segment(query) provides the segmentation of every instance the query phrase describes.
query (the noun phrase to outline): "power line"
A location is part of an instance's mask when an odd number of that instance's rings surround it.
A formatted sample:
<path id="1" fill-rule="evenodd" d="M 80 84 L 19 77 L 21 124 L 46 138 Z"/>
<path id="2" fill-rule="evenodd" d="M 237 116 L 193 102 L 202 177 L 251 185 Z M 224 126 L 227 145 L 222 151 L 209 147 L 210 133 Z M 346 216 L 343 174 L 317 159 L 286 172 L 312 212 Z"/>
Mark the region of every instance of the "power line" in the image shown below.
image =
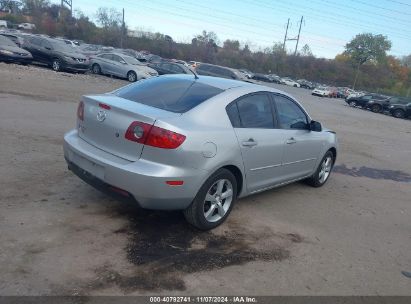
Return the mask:
<path id="1" fill-rule="evenodd" d="M 333 19 L 329 17 L 329 14 L 325 15 L 317 14 L 312 12 L 312 9 L 309 10 L 309 15 L 313 16 L 317 16 L 317 17 L 325 20 L 328 22 L 336 24 L 345 26 L 350 25 L 357 27 L 359 26 L 365 28 L 364 24 L 358 24 L 346 22 L 340 22 L 336 20 L 338 19 Z M 282 11 L 286 11 L 288 13 L 299 13 L 303 14 L 308 11 L 299 10 L 297 11 L 295 7 L 291 8 L 287 7 L 282 9 Z M 270 6 L 263 2 L 264 3 L 260 3 L 260 5 L 276 12 L 280 10 L 281 12 L 281 7 L 274 7 Z M 390 36 L 395 37 L 409 41 L 409 37 L 396 35 L 391 33 Z M 255 5 L 255 2 L 247 2 Z M 379 30 L 377 31 L 373 29 L 374 32 L 380 32 Z M 299 5 L 297 9 L 303 6 Z M 244 3 L 248 0 L 243 0 Z"/>
<path id="2" fill-rule="evenodd" d="M 399 4 L 407 6 L 410 6 L 411 8 L 411 4 L 404 3 L 399 1 L 391 0 L 384 0 L 386 1 Z"/>
<path id="3" fill-rule="evenodd" d="M 356 12 L 356 13 L 360 12 L 367 15 L 372 16 L 379 16 L 388 19 L 392 22 L 394 17 L 390 16 L 381 14 L 375 12 L 371 12 L 363 9 L 360 9 L 356 7 L 346 5 L 338 3 L 331 2 L 326 0 L 317 0 L 328 4 L 324 4 L 331 7 L 338 8 L 346 8 Z M 410 19 L 407 20 L 395 18 L 395 21 L 398 22 L 409 25 L 411 21 Z M 315 1 L 316 0 L 311 0 L 311 1 Z"/>
<path id="4" fill-rule="evenodd" d="M 328 19 L 326 21 L 340 24 L 345 25 L 349 24 L 362 27 L 366 27 L 363 23 L 357 23 L 356 20 L 340 14 L 333 13 L 331 19 L 329 12 L 326 12 L 316 9 L 316 13 L 314 13 L 312 8 L 301 5 L 298 5 L 298 8 L 307 9 L 309 10 L 310 15 L 318 16 L 323 19 Z M 368 25 L 372 25 L 380 27 L 387 31 L 387 29 L 391 29 L 391 31 L 397 32 L 399 28 L 393 28 L 395 27 L 380 24 L 376 23 L 367 22 L 367 26 L 370 28 Z M 269 5 L 265 2 L 261 1 L 262 2 L 258 2 L 265 7 L 269 8 L 276 11 L 278 10 L 278 6 L 283 6 L 290 10 L 290 7 L 283 3 L 279 3 L 274 7 Z M 335 18 L 336 16 L 344 19 L 344 23 L 339 22 L 340 19 Z M 402 32 L 408 32 L 411 36 L 411 31 L 404 31 L 404 29 L 401 29 Z M 405 36 L 401 38 L 408 39 L 410 38 Z M 293 7 L 294 14 L 296 12 L 295 7 Z M 350 23 L 349 23 L 345 20 L 350 20 Z M 318 11 L 321 13 L 319 15 Z M 255 0 L 254 5 L 256 1 Z"/>
<path id="5" fill-rule="evenodd" d="M 376 8 L 388 11 L 394 12 L 399 14 L 410 15 L 411 15 L 411 13 L 408 13 L 403 11 L 399 11 L 391 9 L 388 8 L 375 5 L 375 3 L 371 4 L 358 0 L 349 0 L 349 1 L 357 3 L 361 3 L 361 4 L 375 8 Z M 402 4 L 404 4 L 403 2 Z"/>

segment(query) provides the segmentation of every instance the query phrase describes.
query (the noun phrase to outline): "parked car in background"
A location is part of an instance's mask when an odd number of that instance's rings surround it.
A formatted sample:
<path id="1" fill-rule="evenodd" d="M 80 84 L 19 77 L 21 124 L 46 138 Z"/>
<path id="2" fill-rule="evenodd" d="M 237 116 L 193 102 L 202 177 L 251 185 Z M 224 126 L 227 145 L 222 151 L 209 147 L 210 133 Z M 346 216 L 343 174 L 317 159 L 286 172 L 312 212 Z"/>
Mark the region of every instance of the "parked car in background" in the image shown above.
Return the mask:
<path id="1" fill-rule="evenodd" d="M 201 62 L 195 61 L 189 61 L 188 63 L 191 67 L 195 69 L 195 68 L 201 64 Z"/>
<path id="2" fill-rule="evenodd" d="M 0 35 L 4 36 L 13 41 L 18 47 L 22 47 L 24 40 L 22 37 L 17 34 L 10 32 L 0 32 Z"/>
<path id="3" fill-rule="evenodd" d="M 202 63 L 201 65 L 196 68 L 196 72 L 200 75 L 218 77 L 230 79 L 241 80 L 247 80 L 247 79 L 244 74 L 235 69 L 230 68 L 216 65 Z"/>
<path id="4" fill-rule="evenodd" d="M 8 28 L 8 21 L 4 20 L 0 20 L 0 28 Z"/>
<path id="5" fill-rule="evenodd" d="M 286 85 L 296 87 L 300 87 L 300 84 L 297 82 L 291 79 L 291 78 L 286 77 L 281 79 L 281 83 Z"/>
<path id="6" fill-rule="evenodd" d="M 27 36 L 24 41 L 23 48 L 29 51 L 32 55 L 34 61 L 46 64 L 51 67 L 55 71 L 63 71 L 63 70 L 81 73 L 84 73 L 90 69 L 89 61 L 85 56 L 77 51 L 77 49 L 59 40 L 40 36 L 34 35 L 32 36 Z"/>
<path id="7" fill-rule="evenodd" d="M 279 75 L 272 74 L 268 74 L 270 75 L 267 75 L 272 82 L 275 83 L 280 84 L 281 82 L 281 77 L 277 76 Z"/>
<path id="8" fill-rule="evenodd" d="M 90 57 L 98 54 L 104 52 L 110 52 L 114 50 L 114 48 L 112 47 L 106 47 L 101 45 L 85 44 L 81 44 L 78 49 L 79 52 L 83 54 L 86 58 L 90 59 Z"/>
<path id="9" fill-rule="evenodd" d="M 299 83 L 301 88 L 310 89 L 314 89 L 314 85 L 309 81 L 304 79 L 298 79 L 300 80 L 295 81 Z"/>
<path id="10" fill-rule="evenodd" d="M 128 81 L 133 82 L 143 79 L 149 78 L 158 75 L 157 71 L 143 64 L 135 58 L 121 53 L 110 52 L 112 53 L 105 53 L 99 54 L 91 58 L 90 62 L 92 71 L 95 74 L 113 75 L 122 78 L 126 78 Z"/>
<path id="11" fill-rule="evenodd" d="M 328 87 L 325 87 L 321 86 L 316 88 L 312 91 L 311 95 L 322 97 L 329 97 L 330 95 L 330 91 Z"/>
<path id="12" fill-rule="evenodd" d="M 273 79 L 268 75 L 259 73 L 255 73 L 253 76 L 253 79 L 256 80 L 267 82 L 273 82 Z"/>
<path id="13" fill-rule="evenodd" d="M 240 69 L 238 70 L 244 74 L 246 78 L 251 79 L 253 78 L 254 75 L 255 74 L 250 71 L 246 69 Z"/>
<path id="14" fill-rule="evenodd" d="M 77 47 L 81 44 L 78 41 L 66 39 L 64 38 L 62 38 L 58 37 L 60 38 L 55 38 L 55 39 L 63 42 L 73 47 Z"/>
<path id="15" fill-rule="evenodd" d="M 21 48 L 17 45 L 10 39 L 4 36 L 0 35 L 0 61 L 7 62 L 14 62 L 18 63 L 27 64 L 31 63 L 31 62 L 33 58 L 31 54 L 27 51 Z"/>
<path id="16" fill-rule="evenodd" d="M 252 194 L 300 180 L 305 180 L 313 187 L 324 186 L 330 175 L 337 156 L 337 141 L 335 132 L 323 129 L 320 123 L 312 120 L 302 106 L 288 94 L 273 88 L 232 80 L 204 76 L 197 79 L 189 75 L 171 75 L 162 77 L 156 77 L 124 87 L 108 94 L 84 96 L 79 104 L 77 114 L 77 128 L 64 135 L 64 156 L 71 171 L 90 184 L 106 191 L 111 191 L 131 200 L 143 208 L 150 209 L 182 210 L 188 222 L 199 229 L 206 230 L 217 227 L 228 217 L 237 199 Z"/>
<path id="17" fill-rule="evenodd" d="M 365 107 L 375 113 L 379 113 L 385 111 L 387 111 L 390 105 L 390 104 L 401 103 L 399 97 L 392 97 L 381 95 L 381 99 L 377 98 L 374 98 L 367 102 L 367 103 Z M 411 102 L 411 101 L 407 101 L 410 102 Z"/>
<path id="18" fill-rule="evenodd" d="M 407 118 L 411 116 L 411 100 L 408 98 L 398 98 L 397 103 L 389 105 L 388 109 L 392 116 L 396 117 L 397 118 Z"/>
<path id="19" fill-rule="evenodd" d="M 368 103 L 369 102 L 375 100 L 381 101 L 387 99 L 387 96 L 385 96 L 378 94 L 363 94 L 365 95 L 361 95 L 350 97 L 345 100 L 347 104 L 348 104 L 353 107 L 359 106 L 365 109 Z"/>
<path id="20" fill-rule="evenodd" d="M 148 64 L 149 67 L 157 71 L 159 75 L 172 74 L 190 74 L 194 73 L 194 72 L 190 70 L 190 68 L 184 65 L 176 63 L 168 62 L 159 62 L 161 63 L 156 63 Z"/>
<path id="21" fill-rule="evenodd" d="M 27 30 L 31 30 L 29 31 L 36 29 L 36 28 L 35 24 L 29 23 L 22 23 L 18 25 L 18 29 Z"/>
<path id="22" fill-rule="evenodd" d="M 334 87 L 328 87 L 329 92 L 330 92 L 328 97 L 333 98 L 337 98 L 338 96 L 338 88 Z"/>

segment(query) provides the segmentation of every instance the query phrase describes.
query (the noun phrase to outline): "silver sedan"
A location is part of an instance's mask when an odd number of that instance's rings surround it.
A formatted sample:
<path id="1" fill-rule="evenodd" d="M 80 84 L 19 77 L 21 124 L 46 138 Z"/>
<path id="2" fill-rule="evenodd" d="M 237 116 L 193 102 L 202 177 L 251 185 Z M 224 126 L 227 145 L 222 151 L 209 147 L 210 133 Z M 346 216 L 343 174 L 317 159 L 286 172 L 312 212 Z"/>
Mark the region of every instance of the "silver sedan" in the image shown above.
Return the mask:
<path id="1" fill-rule="evenodd" d="M 226 219 L 237 199 L 252 194 L 300 180 L 306 180 L 308 184 L 317 187 L 324 185 L 329 177 L 337 155 L 337 141 L 335 132 L 323 129 L 320 123 L 312 120 L 302 106 L 290 95 L 272 88 L 238 81 L 204 76 L 175 75 L 151 78 L 103 95 L 84 96 L 78 107 L 76 128 L 64 136 L 64 154 L 70 169 L 85 181 L 98 188 L 128 198 L 146 209 L 184 209 L 185 218 L 193 225 L 204 230 L 214 228 Z"/>
<path id="2" fill-rule="evenodd" d="M 92 72 L 95 74 L 100 74 L 111 75 L 119 77 L 128 79 L 128 81 L 133 82 L 143 79 L 149 78 L 154 76 L 158 76 L 157 71 L 143 64 L 136 59 L 130 56 L 125 55 L 120 53 L 111 52 L 109 53 L 103 53 L 92 57 L 90 61 L 91 65 Z"/>

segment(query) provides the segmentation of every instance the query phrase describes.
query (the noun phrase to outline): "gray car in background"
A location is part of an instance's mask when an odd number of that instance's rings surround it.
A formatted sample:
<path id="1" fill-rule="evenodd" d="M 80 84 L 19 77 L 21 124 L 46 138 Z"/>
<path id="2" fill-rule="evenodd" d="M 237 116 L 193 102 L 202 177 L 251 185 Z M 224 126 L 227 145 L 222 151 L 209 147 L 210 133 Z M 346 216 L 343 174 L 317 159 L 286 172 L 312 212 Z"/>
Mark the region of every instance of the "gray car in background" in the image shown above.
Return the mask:
<path id="1" fill-rule="evenodd" d="M 97 188 L 129 198 L 140 206 L 148 209 L 183 210 L 187 221 L 201 230 L 211 229 L 222 223 L 228 216 L 237 198 L 242 197 L 303 179 L 315 188 L 324 185 L 329 177 L 337 155 L 337 141 L 335 132 L 323 129 L 320 123 L 313 121 L 304 109 L 292 96 L 273 88 L 243 82 L 212 77 L 188 75 L 168 75 L 150 79 L 126 86 L 108 94 L 84 96 L 78 107 L 76 128 L 64 136 L 64 154 L 70 169 L 81 178 Z"/>
<path id="2" fill-rule="evenodd" d="M 128 79 L 128 81 L 133 82 L 143 79 L 146 79 L 158 75 L 157 71 L 143 64 L 136 59 L 127 55 L 120 53 L 111 52 L 99 54 L 91 58 L 91 69 L 94 74 L 100 74 L 111 75 L 119 77 Z"/>
<path id="3" fill-rule="evenodd" d="M 222 66 L 215 65 L 203 63 L 196 67 L 196 72 L 200 75 L 218 77 L 237 80 L 241 80 L 245 81 L 248 80 L 245 74 L 235 69 Z"/>

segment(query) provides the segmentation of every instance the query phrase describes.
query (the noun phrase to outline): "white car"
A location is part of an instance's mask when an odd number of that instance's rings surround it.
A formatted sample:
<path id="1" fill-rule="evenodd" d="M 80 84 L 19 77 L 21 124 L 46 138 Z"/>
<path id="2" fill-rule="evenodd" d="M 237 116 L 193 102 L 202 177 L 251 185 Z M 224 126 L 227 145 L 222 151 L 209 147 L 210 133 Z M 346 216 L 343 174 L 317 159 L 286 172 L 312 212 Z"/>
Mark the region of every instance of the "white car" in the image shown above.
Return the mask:
<path id="1" fill-rule="evenodd" d="M 315 88 L 312 92 L 312 95 L 323 97 L 329 97 L 331 93 L 331 91 L 326 87 L 317 87 L 319 88 Z"/>
<path id="2" fill-rule="evenodd" d="M 300 84 L 293 80 L 289 78 L 282 78 L 281 81 L 281 83 L 285 84 L 289 86 L 298 87 L 300 87 Z"/>
<path id="3" fill-rule="evenodd" d="M 34 30 L 36 28 L 35 24 L 29 23 L 23 23 L 18 25 L 18 29 L 29 30 Z"/>

